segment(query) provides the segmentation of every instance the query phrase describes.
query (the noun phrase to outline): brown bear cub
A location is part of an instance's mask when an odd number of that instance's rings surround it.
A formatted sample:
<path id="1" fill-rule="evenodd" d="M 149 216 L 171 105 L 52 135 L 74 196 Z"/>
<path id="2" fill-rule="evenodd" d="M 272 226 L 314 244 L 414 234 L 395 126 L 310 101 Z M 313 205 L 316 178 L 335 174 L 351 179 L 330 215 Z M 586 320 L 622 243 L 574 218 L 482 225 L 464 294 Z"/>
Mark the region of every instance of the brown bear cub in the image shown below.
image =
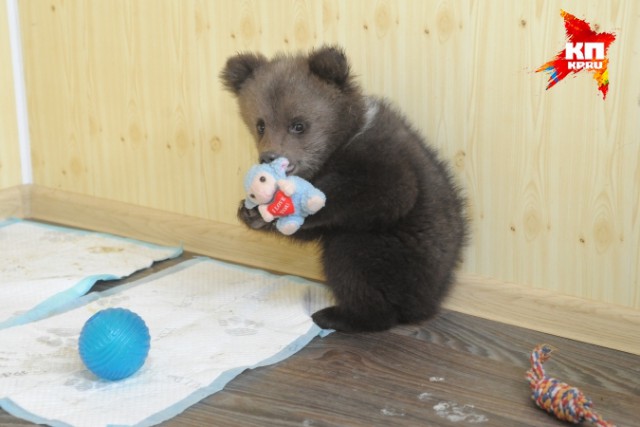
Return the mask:
<path id="1" fill-rule="evenodd" d="M 467 232 L 464 214 L 464 202 L 445 164 L 403 117 L 382 99 L 364 96 L 350 73 L 350 67 L 343 51 L 335 47 L 323 47 L 304 55 L 289 56 L 279 55 L 270 60 L 259 54 L 242 54 L 229 58 L 220 76 L 225 87 L 237 96 L 243 120 L 255 136 L 261 162 L 269 162 L 278 157 L 285 157 L 291 162 L 286 173 L 306 179 L 327 195 L 326 206 L 314 215 L 307 217 L 303 225 L 291 238 L 304 241 L 318 240 L 322 248 L 322 260 L 327 284 L 335 295 L 336 305 L 313 313 L 313 321 L 322 328 L 351 332 L 384 330 L 398 324 L 419 322 L 434 316 L 454 279 L 454 271 L 460 259 Z M 275 230 L 273 224 L 264 222 L 256 209 L 247 209 L 241 204 L 238 217 L 251 228 L 271 232 Z"/>

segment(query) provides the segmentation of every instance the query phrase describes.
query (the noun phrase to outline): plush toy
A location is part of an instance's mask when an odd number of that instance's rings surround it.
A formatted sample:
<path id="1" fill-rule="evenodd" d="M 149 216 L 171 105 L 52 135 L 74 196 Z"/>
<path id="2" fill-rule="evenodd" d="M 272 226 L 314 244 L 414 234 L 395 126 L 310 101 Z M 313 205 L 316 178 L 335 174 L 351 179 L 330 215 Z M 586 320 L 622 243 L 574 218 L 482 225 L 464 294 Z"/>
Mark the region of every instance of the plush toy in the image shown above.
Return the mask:
<path id="1" fill-rule="evenodd" d="M 287 176 L 286 172 L 289 162 L 286 158 L 281 157 L 268 164 L 255 165 L 247 172 L 244 182 L 244 186 L 247 196 L 244 203 L 245 207 L 249 209 L 257 207 L 263 219 L 267 222 L 271 222 L 277 219 L 276 227 L 283 235 L 291 235 L 299 229 L 308 215 L 314 214 L 324 207 L 326 200 L 325 194 L 307 181 L 297 176 Z"/>

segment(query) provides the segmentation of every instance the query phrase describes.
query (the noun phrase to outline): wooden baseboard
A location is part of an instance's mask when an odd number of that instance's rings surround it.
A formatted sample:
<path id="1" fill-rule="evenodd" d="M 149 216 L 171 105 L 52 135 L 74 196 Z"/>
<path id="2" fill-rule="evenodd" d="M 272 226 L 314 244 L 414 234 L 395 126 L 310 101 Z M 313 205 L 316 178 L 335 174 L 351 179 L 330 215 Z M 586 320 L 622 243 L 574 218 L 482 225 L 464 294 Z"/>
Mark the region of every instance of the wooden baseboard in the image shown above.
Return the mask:
<path id="1" fill-rule="evenodd" d="M 320 280 L 322 275 L 317 258 L 316 245 L 296 245 L 284 239 L 253 232 L 239 225 L 231 225 L 158 210 L 35 186 L 31 186 L 29 191 L 30 195 L 30 218 L 109 233 L 159 244 L 183 246 L 185 250 L 223 260 Z"/>
<path id="2" fill-rule="evenodd" d="M 446 307 L 455 311 L 550 334 L 640 355 L 640 311 L 631 308 L 565 295 L 560 295 L 548 290 L 534 289 L 489 278 L 469 275 L 463 275 L 456 288 L 446 303 Z"/>
<path id="3" fill-rule="evenodd" d="M 7 217 L 17 217 L 22 218 L 28 216 L 29 186 L 17 186 L 0 190 L 0 218 Z"/>
<path id="4" fill-rule="evenodd" d="M 0 216 L 14 216 L 52 222 L 99 231 L 165 245 L 182 245 L 186 250 L 223 260 L 323 281 L 322 270 L 318 260 L 317 246 L 311 245 L 298 245 L 250 231 L 239 225 L 229 225 L 187 216 L 35 186 L 21 186 L 0 191 Z M 640 355 L 640 311 L 625 307 L 606 304 L 502 282 L 488 278 L 460 274 L 458 282 L 445 304 L 445 308 L 480 317 Z"/>

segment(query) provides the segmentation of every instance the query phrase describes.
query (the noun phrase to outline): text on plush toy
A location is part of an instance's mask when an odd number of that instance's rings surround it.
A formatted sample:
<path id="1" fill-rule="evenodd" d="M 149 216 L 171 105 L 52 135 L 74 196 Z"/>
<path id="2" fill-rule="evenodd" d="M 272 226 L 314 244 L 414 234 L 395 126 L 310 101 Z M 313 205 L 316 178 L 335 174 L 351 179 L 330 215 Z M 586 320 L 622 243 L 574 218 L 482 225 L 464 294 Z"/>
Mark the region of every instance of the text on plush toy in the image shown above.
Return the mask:
<path id="1" fill-rule="evenodd" d="M 273 201 L 269 204 L 268 208 L 268 212 L 277 217 L 289 216 L 295 213 L 294 205 L 292 199 L 285 194 L 280 190 L 278 190 L 275 195 Z"/>

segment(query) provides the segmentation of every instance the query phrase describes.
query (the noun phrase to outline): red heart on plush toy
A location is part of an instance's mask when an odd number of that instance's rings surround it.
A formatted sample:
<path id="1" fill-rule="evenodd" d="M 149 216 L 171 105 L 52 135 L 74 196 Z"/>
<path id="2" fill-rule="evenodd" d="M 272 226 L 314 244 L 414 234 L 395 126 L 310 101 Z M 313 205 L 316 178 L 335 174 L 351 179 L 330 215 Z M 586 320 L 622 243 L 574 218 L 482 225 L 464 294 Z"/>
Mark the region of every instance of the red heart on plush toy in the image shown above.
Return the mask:
<path id="1" fill-rule="evenodd" d="M 291 215 L 295 213 L 294 205 L 292 199 L 280 190 L 278 190 L 275 195 L 273 200 L 268 206 L 268 212 L 277 217 L 281 217 Z"/>

